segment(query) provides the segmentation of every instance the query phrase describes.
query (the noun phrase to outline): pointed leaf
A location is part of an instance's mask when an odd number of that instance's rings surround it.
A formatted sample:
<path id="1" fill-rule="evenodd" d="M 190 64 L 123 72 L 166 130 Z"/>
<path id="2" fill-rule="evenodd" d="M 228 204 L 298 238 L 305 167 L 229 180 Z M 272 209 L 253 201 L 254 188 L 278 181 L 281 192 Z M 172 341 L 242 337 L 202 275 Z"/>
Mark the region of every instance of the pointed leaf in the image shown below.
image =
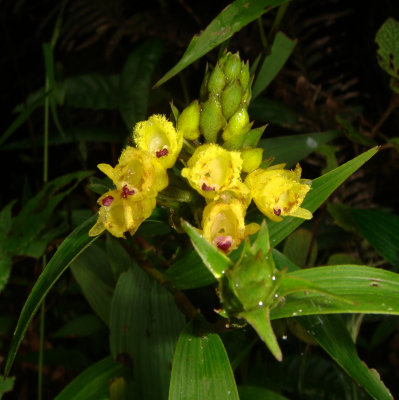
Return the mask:
<path id="1" fill-rule="evenodd" d="M 220 337 L 214 333 L 196 332 L 195 321 L 187 324 L 181 334 L 178 341 L 173 359 L 172 372 L 169 395 L 169 400 L 196 400 L 200 399 L 215 400 L 227 399 L 232 400 L 239 400 L 234 377 L 227 354 Z"/>
<path id="2" fill-rule="evenodd" d="M 199 232 L 192 227 L 189 223 L 185 221 L 182 225 L 191 239 L 194 247 L 205 265 L 213 275 L 218 280 L 224 273 L 232 264 L 229 258 L 223 253 L 205 239 L 203 237 Z"/>
<path id="3" fill-rule="evenodd" d="M 302 207 L 313 212 L 322 205 L 335 189 L 374 155 L 378 152 L 378 147 L 375 147 L 349 161 L 332 171 L 315 179 L 312 183 L 312 188 L 307 195 L 302 205 Z M 292 217 L 288 217 L 280 222 L 268 221 L 271 244 L 273 248 L 305 221 L 301 219 Z"/>
<path id="4" fill-rule="evenodd" d="M 239 315 L 246 319 L 249 324 L 253 327 L 277 360 L 280 361 L 282 360 L 282 354 L 272 327 L 270 322 L 270 318 L 269 314 L 270 312 L 268 307 L 260 307 L 249 311 L 243 312 Z"/>
<path id="5" fill-rule="evenodd" d="M 9 373 L 19 347 L 30 322 L 35 314 L 39 306 L 48 292 L 56 282 L 62 274 L 77 257 L 93 242 L 98 238 L 96 237 L 89 237 L 88 233 L 94 223 L 97 216 L 93 216 L 86 221 L 72 232 L 62 243 L 52 258 L 49 262 L 33 288 L 21 312 L 11 343 L 9 352 L 5 366 L 5 375 L 7 376 Z"/>
<path id="6" fill-rule="evenodd" d="M 208 25 L 206 29 L 199 34 L 194 36 L 180 61 L 170 70 L 156 83 L 155 87 L 159 86 L 177 74 L 189 65 L 232 36 L 246 25 L 260 17 L 263 14 L 273 8 L 289 1 L 290 0 L 237 0 L 230 4 Z"/>

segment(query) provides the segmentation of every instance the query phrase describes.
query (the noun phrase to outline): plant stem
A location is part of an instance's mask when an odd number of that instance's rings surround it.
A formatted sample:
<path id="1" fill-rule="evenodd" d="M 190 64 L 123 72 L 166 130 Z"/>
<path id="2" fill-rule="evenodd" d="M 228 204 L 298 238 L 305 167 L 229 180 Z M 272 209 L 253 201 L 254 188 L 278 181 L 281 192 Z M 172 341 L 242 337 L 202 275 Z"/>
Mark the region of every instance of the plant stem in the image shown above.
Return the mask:
<path id="1" fill-rule="evenodd" d="M 389 104 L 387 108 L 377 123 L 373 128 L 370 135 L 372 139 L 373 138 L 386 120 L 391 114 L 399 105 L 399 96 L 395 93 L 393 93 Z"/>
<path id="2" fill-rule="evenodd" d="M 280 27 L 281 23 L 282 20 L 286 12 L 289 3 L 288 2 L 284 4 L 283 4 L 279 7 L 275 18 L 267 39 L 269 43 L 272 43 L 276 34 Z"/>
<path id="3" fill-rule="evenodd" d="M 262 45 L 264 49 L 265 50 L 266 50 L 268 46 L 268 42 L 265 34 L 263 26 L 262 17 L 259 17 L 257 20 L 259 31 L 260 38 Z"/>

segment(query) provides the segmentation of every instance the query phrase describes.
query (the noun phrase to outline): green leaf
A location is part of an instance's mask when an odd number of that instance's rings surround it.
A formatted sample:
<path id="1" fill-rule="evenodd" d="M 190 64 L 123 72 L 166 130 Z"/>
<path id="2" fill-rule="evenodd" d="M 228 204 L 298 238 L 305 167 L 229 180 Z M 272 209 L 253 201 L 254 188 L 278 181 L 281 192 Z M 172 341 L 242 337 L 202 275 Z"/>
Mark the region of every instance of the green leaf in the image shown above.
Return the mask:
<path id="1" fill-rule="evenodd" d="M 136 265 L 127 271 L 121 274 L 116 287 L 112 302 L 111 313 L 111 325 L 110 344 L 113 357 L 120 355 L 130 356 L 134 367 L 134 392 L 131 397 L 139 399 L 165 399 L 169 390 L 170 370 L 174 349 L 178 339 L 179 333 L 184 325 L 184 317 L 177 309 L 171 294 Z"/>
<path id="2" fill-rule="evenodd" d="M 281 361 L 283 356 L 279 346 L 271 324 L 269 315 L 270 311 L 268 307 L 258 307 L 260 308 L 253 309 L 249 311 L 241 312 L 240 316 L 246 319 L 249 324 L 253 327 L 272 353 L 275 358 L 279 361 Z"/>
<path id="3" fill-rule="evenodd" d="M 386 260 L 388 260 L 397 270 L 399 267 L 399 215 L 397 215 L 387 211 L 376 209 L 350 209 L 349 211 L 355 223 L 356 228 Z"/>
<path id="4" fill-rule="evenodd" d="M 165 281 L 171 281 L 173 285 L 178 289 L 192 289 L 213 284 L 217 282 L 217 280 L 205 265 L 199 255 L 196 251 L 191 251 L 173 264 L 166 272 L 163 277 Z"/>
<path id="5" fill-rule="evenodd" d="M 21 343 L 29 324 L 46 295 L 62 274 L 77 257 L 93 242 L 98 238 L 96 237 L 89 237 L 88 233 L 94 223 L 97 216 L 93 216 L 86 221 L 72 232 L 62 243 L 40 276 L 33 288 L 20 314 L 14 334 L 11 343 L 9 352 L 5 366 L 5 375 L 6 377 L 9 373 L 19 347 Z"/>
<path id="6" fill-rule="evenodd" d="M 243 386 L 239 385 L 238 389 L 240 400 L 288 400 L 288 398 L 267 389 L 261 387 L 249 386 Z"/>
<path id="7" fill-rule="evenodd" d="M 75 260 L 71 265 L 71 270 L 85 297 L 92 308 L 107 326 L 109 326 L 111 303 L 114 282 L 114 277 L 111 268 L 108 263 L 104 251 L 98 246 L 91 246 Z"/>
<path id="8" fill-rule="evenodd" d="M 0 233 L 8 234 L 12 226 L 12 209 L 17 200 L 13 200 L 4 207 L 0 212 Z M 1 249 L 1 245 L 0 243 L 0 247 Z"/>
<path id="9" fill-rule="evenodd" d="M 266 56 L 258 73 L 252 88 L 252 98 L 256 98 L 263 90 L 265 90 L 270 83 L 277 75 L 288 59 L 292 52 L 298 40 L 293 40 L 288 37 L 282 32 L 278 32 L 275 37 L 269 54 Z"/>
<path id="10" fill-rule="evenodd" d="M 290 127 L 298 125 L 300 116 L 299 112 L 288 106 L 284 104 L 274 100 L 268 98 L 261 96 L 251 101 L 248 111 L 251 119 L 261 122 L 275 124 L 277 125 Z"/>
<path id="11" fill-rule="evenodd" d="M 342 131 L 333 130 L 331 131 L 319 132 L 308 134 L 304 134 L 288 136 L 284 136 L 273 138 L 260 140 L 258 146 L 264 148 L 263 158 L 274 157 L 274 164 L 285 163 L 287 164 L 287 169 L 293 166 L 298 162 L 316 150 L 322 145 L 334 139 L 342 134 Z"/>
<path id="12" fill-rule="evenodd" d="M 344 128 L 346 136 L 349 137 L 347 138 L 355 143 L 357 143 L 366 146 L 375 146 L 377 143 L 372 139 L 368 137 L 354 128 L 352 124 L 341 116 L 337 115 L 336 117 L 336 121 Z"/>
<path id="13" fill-rule="evenodd" d="M 375 147 L 349 161 L 332 171 L 315 179 L 312 183 L 312 188 L 307 195 L 302 205 L 302 207 L 313 212 L 322 205 L 335 189 L 374 155 L 378 152 L 378 147 Z M 268 221 L 271 244 L 273 248 L 305 221 L 301 219 L 292 217 L 288 217 L 280 222 Z"/>
<path id="14" fill-rule="evenodd" d="M 127 127 L 131 132 L 135 123 L 146 118 L 152 75 L 160 57 L 162 50 L 162 43 L 157 39 L 146 41 L 142 44 L 130 54 L 124 66 L 120 77 L 119 90 L 120 94 L 119 103 L 119 109 Z"/>
<path id="15" fill-rule="evenodd" d="M 390 75 L 395 78 L 399 80 L 399 22 L 392 18 L 388 18 L 380 28 L 376 35 L 375 40 L 379 47 L 377 51 L 379 65 L 383 69 Z"/>
<path id="16" fill-rule="evenodd" d="M 155 87 L 159 86 L 177 74 L 198 59 L 229 38 L 233 36 L 234 33 L 239 31 L 249 23 L 255 20 L 265 13 L 273 8 L 289 1 L 290 0 L 236 0 L 225 8 L 207 27 L 204 31 L 194 36 L 179 62 L 170 70 L 156 83 Z"/>
<path id="17" fill-rule="evenodd" d="M 191 400 L 206 399 L 211 400 L 232 399 L 230 400 L 239 399 L 234 377 L 226 351 L 220 338 L 216 333 L 200 332 L 195 325 L 197 321 L 194 321 L 187 324 L 180 335 L 176 348 L 173 360 L 172 369 L 172 374 L 169 395 L 169 400 Z"/>
<path id="18" fill-rule="evenodd" d="M 66 79 L 66 91 L 65 104 L 68 106 L 84 109 L 98 110 L 105 109 L 116 109 L 118 105 L 119 75 L 106 76 L 93 73 L 92 74 L 88 74 L 71 77 Z"/>
<path id="19" fill-rule="evenodd" d="M 307 266 L 309 267 L 313 266 L 315 261 L 317 257 L 317 245 L 316 238 L 313 238 L 313 233 L 305 229 L 298 229 L 289 236 L 285 241 L 283 251 L 284 255 L 288 257 L 292 262 L 301 267 Z"/>
<path id="20" fill-rule="evenodd" d="M 12 259 L 8 254 L 1 250 L 0 251 L 0 293 L 1 293 L 5 286 L 9 278 L 11 269 L 12 267 Z"/>
<path id="21" fill-rule="evenodd" d="M 93 400 L 108 399 L 109 393 L 109 388 L 111 380 L 124 374 L 126 369 L 122 364 L 114 362 L 110 356 L 104 359 L 91 366 L 83 372 L 59 393 L 55 398 L 55 400 Z"/>
<path id="22" fill-rule="evenodd" d="M 127 271 L 131 267 L 132 263 L 131 259 L 128 253 L 123 247 L 118 239 L 109 234 L 106 237 L 106 251 L 108 260 L 112 270 L 114 277 L 116 283 L 121 273 Z"/>
<path id="23" fill-rule="evenodd" d="M 92 314 L 88 314 L 84 315 L 81 315 L 67 322 L 67 323 L 55 332 L 54 337 L 59 338 L 65 338 L 70 337 L 72 338 L 89 336 L 99 332 L 104 326 L 100 319 L 96 315 Z"/>
<path id="24" fill-rule="evenodd" d="M 271 310 L 271 319 L 305 315 L 340 313 L 360 313 L 399 314 L 399 303 L 398 299 L 399 285 L 399 275 L 390 271 L 358 265 L 341 265 L 312 268 L 286 273 L 286 278 L 298 278 L 308 281 L 329 293 L 340 298 L 339 300 L 316 292 L 305 290 L 287 295 L 283 301 Z M 346 302 L 340 300 L 348 300 Z"/>
<path id="25" fill-rule="evenodd" d="M 354 379 L 376 400 L 390 400 L 394 398 L 381 380 L 377 372 L 373 369 L 369 369 L 365 363 L 358 357 L 354 343 L 342 320 L 339 316 L 314 316 L 302 317 L 298 319 L 300 323 L 306 330 L 341 367 Z"/>
<path id="26" fill-rule="evenodd" d="M 3 396 L 3 394 L 12 390 L 14 385 L 15 377 L 8 377 L 6 378 L 1 375 L 0 376 L 0 400 Z"/>
<path id="27" fill-rule="evenodd" d="M 191 226 L 188 222 L 184 221 L 182 225 L 185 230 L 190 237 L 192 241 L 194 247 L 197 252 L 200 256 L 203 262 L 216 279 L 220 278 L 228 268 L 230 268 L 232 264 L 229 258 L 223 253 L 205 239 L 203 237 L 198 231 Z"/>

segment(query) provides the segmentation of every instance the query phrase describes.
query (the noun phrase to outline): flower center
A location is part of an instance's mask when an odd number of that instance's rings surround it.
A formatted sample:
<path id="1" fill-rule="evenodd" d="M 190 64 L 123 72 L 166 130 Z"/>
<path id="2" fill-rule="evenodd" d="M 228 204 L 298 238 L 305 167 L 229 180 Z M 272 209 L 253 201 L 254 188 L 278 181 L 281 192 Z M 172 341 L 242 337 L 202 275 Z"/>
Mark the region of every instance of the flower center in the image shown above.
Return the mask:
<path id="1" fill-rule="evenodd" d="M 275 209 L 273 210 L 275 215 L 278 216 L 280 216 L 281 212 L 281 209 Z"/>
<path id="2" fill-rule="evenodd" d="M 223 251 L 226 251 L 231 247 L 232 243 L 232 236 L 228 235 L 229 236 L 225 236 L 219 235 L 215 240 L 215 242 L 218 248 Z"/>
<path id="3" fill-rule="evenodd" d="M 203 183 L 202 187 L 200 188 L 204 191 L 215 191 L 215 187 L 207 186 L 206 183 Z"/>
<path id="4" fill-rule="evenodd" d="M 123 198 L 127 198 L 127 196 L 134 195 L 135 191 L 136 190 L 129 190 L 128 186 L 126 185 L 125 184 L 122 190 L 121 197 Z"/>
<path id="5" fill-rule="evenodd" d="M 158 151 L 156 151 L 156 157 L 159 158 L 165 156 L 167 156 L 169 153 L 168 149 L 166 148 L 163 149 Z"/>
<path id="6" fill-rule="evenodd" d="M 102 200 L 102 204 L 107 207 L 111 205 L 114 199 L 112 196 L 108 196 L 106 197 Z"/>

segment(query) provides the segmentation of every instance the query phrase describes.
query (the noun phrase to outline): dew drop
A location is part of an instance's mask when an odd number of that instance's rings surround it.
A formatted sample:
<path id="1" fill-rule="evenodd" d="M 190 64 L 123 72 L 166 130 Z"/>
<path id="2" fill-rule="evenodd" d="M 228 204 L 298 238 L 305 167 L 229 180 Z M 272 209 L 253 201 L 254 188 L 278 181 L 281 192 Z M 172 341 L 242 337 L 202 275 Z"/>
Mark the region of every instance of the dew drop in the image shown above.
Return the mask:
<path id="1" fill-rule="evenodd" d="M 276 280 L 276 276 L 273 275 L 272 278 L 273 282 L 274 281 Z"/>
<path id="2" fill-rule="evenodd" d="M 281 340 L 287 340 L 288 338 L 289 337 L 285 334 L 283 334 L 281 338 L 283 339 Z"/>
<path id="3" fill-rule="evenodd" d="M 258 304 L 260 307 L 263 306 L 263 302 L 261 301 L 260 300 Z"/>

